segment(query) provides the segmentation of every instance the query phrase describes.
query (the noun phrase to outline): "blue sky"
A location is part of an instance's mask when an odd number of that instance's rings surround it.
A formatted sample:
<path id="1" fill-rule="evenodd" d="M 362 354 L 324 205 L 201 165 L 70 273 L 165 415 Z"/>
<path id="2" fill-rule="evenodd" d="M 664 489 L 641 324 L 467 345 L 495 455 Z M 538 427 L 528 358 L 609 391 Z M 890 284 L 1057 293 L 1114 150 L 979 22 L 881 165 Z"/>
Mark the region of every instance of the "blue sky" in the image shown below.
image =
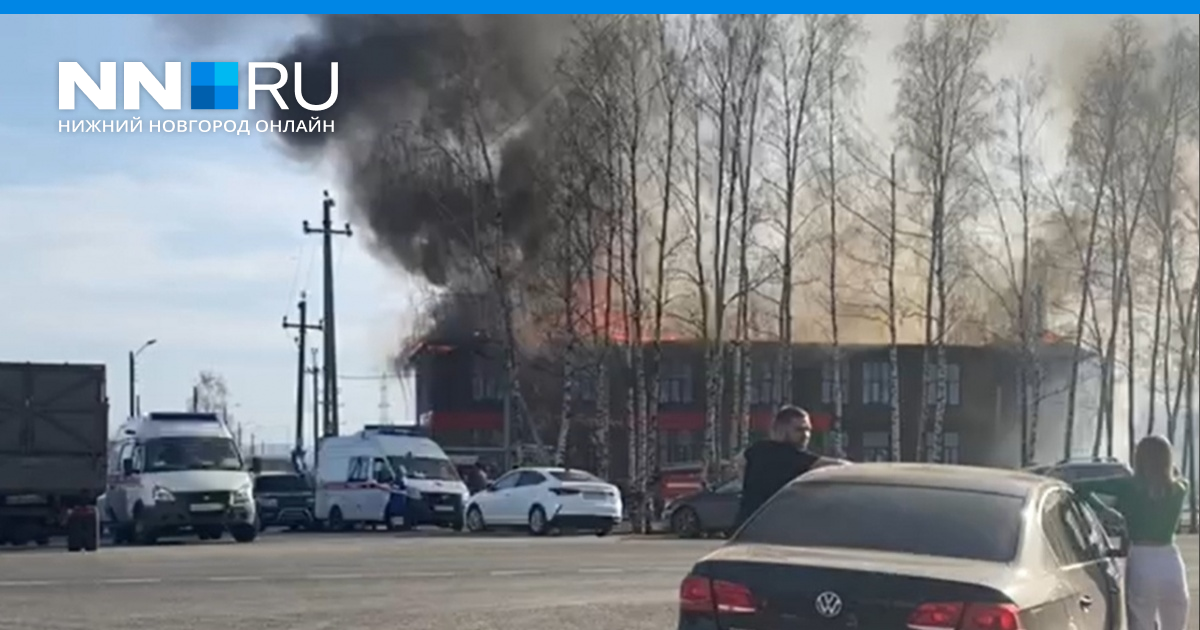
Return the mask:
<path id="1" fill-rule="evenodd" d="M 284 314 L 292 317 L 300 290 L 309 290 L 311 311 L 320 311 L 319 237 L 302 235 L 301 222 L 319 220 L 323 188 L 340 195 L 329 165 L 296 163 L 281 155 L 268 134 L 182 133 L 58 133 L 58 120 L 103 117 L 80 95 L 75 113 L 57 110 L 57 62 L 77 61 L 97 78 L 100 61 L 141 61 L 157 73 L 169 61 L 187 61 L 268 61 L 302 22 L 289 18 L 255 21 L 253 37 L 237 37 L 216 46 L 199 47 L 146 16 L 5 16 L 6 37 L 0 40 L 0 82 L 7 94 L 0 106 L 0 243 L 5 263 L 0 273 L 2 360 L 103 362 L 108 365 L 113 425 L 128 409 L 125 354 L 149 338 L 159 339 L 139 360 L 139 389 L 144 410 L 181 407 L 199 370 L 212 369 L 226 375 L 238 419 L 263 440 L 287 442 L 294 416 L 295 345 L 279 325 Z M 388 351 L 396 347 L 419 295 L 403 274 L 385 267 L 368 253 L 362 236 L 336 242 L 340 371 L 347 375 L 379 374 L 385 368 Z M 379 382 L 349 379 L 342 384 L 343 423 L 349 428 L 379 419 Z M 390 386 L 391 417 L 398 421 L 412 418 L 411 403 L 400 384 Z M 142 119 L 217 117 L 187 110 L 167 113 L 143 96 Z M 133 112 L 116 111 L 108 117 L 130 119 Z M 244 109 L 220 117 L 243 117 L 254 113 Z"/>

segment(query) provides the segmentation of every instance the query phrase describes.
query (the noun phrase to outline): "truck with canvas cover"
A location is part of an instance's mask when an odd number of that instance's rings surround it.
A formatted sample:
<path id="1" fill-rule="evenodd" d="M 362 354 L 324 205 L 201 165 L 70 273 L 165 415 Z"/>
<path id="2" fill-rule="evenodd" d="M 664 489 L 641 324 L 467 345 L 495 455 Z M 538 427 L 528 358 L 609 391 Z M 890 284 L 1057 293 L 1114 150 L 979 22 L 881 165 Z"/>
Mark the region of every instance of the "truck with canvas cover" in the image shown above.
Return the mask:
<path id="1" fill-rule="evenodd" d="M 70 551 L 94 550 L 99 546 L 99 524 L 96 509 L 97 501 L 105 489 L 108 434 L 108 407 L 105 366 L 92 364 L 0 363 L 0 544 L 24 545 L 31 541 L 44 546 L 52 536 L 65 535 Z"/>

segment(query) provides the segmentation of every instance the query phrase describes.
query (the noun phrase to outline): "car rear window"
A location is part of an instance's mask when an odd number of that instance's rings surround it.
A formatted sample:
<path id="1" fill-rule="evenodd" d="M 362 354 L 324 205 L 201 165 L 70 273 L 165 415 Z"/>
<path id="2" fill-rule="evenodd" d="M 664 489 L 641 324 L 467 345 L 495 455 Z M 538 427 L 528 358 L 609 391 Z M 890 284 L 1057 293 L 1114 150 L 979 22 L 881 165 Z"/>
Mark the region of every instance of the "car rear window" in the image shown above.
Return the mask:
<path id="1" fill-rule="evenodd" d="M 1022 522 L 1023 498 L 996 494 L 947 489 L 880 484 L 810 483 L 797 484 L 777 494 L 735 536 L 734 541 L 804 547 L 827 547 L 884 551 L 999 562 L 1009 562 L 1016 557 Z"/>
<path id="2" fill-rule="evenodd" d="M 566 470 L 562 471 L 551 471 L 549 474 L 556 479 L 563 482 L 597 482 L 602 481 L 597 477 L 584 471 L 574 470 Z"/>
<path id="3" fill-rule="evenodd" d="M 306 479 L 304 477 L 292 475 L 268 475 L 259 477 L 255 481 L 255 491 L 264 493 L 279 492 L 297 492 L 306 491 L 310 489 Z"/>

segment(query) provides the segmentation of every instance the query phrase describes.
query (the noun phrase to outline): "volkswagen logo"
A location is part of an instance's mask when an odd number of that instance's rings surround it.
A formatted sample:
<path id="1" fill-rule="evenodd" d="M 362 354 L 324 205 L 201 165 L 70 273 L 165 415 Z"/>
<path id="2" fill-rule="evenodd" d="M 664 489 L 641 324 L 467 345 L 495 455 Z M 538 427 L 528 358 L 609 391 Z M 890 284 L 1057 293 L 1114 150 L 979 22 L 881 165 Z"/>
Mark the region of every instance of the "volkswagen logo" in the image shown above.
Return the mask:
<path id="1" fill-rule="evenodd" d="M 815 607 L 817 612 L 823 617 L 832 619 L 841 614 L 843 607 L 843 602 L 839 595 L 831 591 L 826 591 L 819 594 L 815 601 Z"/>

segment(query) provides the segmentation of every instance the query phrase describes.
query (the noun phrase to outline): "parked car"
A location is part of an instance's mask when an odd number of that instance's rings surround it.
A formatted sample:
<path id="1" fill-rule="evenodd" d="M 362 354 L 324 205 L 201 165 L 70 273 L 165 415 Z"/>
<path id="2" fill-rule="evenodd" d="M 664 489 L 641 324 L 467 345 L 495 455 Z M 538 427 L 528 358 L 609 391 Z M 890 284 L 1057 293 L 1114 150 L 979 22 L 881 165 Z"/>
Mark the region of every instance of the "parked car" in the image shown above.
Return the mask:
<path id="1" fill-rule="evenodd" d="M 313 511 L 315 496 L 313 485 L 307 475 L 295 474 L 266 473 L 256 477 L 254 484 L 254 493 L 258 508 L 257 512 L 260 520 L 260 529 L 265 530 L 270 527 L 281 526 L 294 530 L 313 528 L 314 522 Z"/>
<path id="2" fill-rule="evenodd" d="M 728 543 L 697 561 L 679 587 L 678 630 L 710 630 L 717 628 L 921 628 L 925 630 L 976 630 L 1009 628 L 1029 630 L 1110 630 L 1124 627 L 1120 559 L 1128 553 L 1126 545 L 1111 546 L 1089 506 L 1062 481 L 1019 472 L 952 465 L 865 463 L 853 466 L 818 469 L 787 484 L 736 532 Z"/>
<path id="3" fill-rule="evenodd" d="M 493 528 L 523 528 L 533 535 L 542 535 L 561 529 L 590 530 L 600 536 L 607 535 L 622 520 L 623 506 L 619 490 L 613 485 L 585 471 L 574 469 L 545 467 L 513 469 L 488 485 L 483 491 L 471 496 L 466 505 L 466 525 L 469 531 L 480 532 Z"/>
<path id="4" fill-rule="evenodd" d="M 667 530 L 676 535 L 686 538 L 695 538 L 712 534 L 729 535 L 735 526 L 742 489 L 741 479 L 735 479 L 713 488 L 705 488 L 683 496 L 667 504 L 663 514 L 663 522 Z"/>
<path id="5" fill-rule="evenodd" d="M 1132 469 L 1125 463 L 1114 458 L 1086 458 L 1064 460 L 1054 464 L 1030 467 L 1027 471 L 1057 479 L 1070 483 L 1086 480 L 1113 477 L 1128 477 L 1134 474 Z M 1114 500 L 1109 497 L 1097 496 L 1096 499 L 1105 506 L 1096 510 L 1107 531 L 1112 532 L 1121 532 L 1124 527 L 1124 519 L 1115 509 Z"/>

